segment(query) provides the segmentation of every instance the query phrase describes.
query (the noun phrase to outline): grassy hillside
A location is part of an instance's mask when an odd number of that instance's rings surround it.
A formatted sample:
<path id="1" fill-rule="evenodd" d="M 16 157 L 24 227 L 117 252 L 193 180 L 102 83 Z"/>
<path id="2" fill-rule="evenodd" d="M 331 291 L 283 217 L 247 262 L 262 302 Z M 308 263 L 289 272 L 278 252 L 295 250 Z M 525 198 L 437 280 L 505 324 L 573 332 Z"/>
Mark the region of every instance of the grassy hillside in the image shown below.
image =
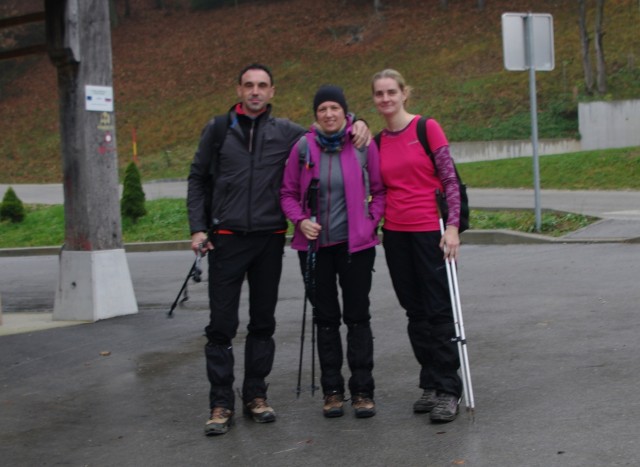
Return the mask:
<path id="1" fill-rule="evenodd" d="M 590 98 L 582 94 L 582 72 L 576 2 L 568 0 L 487 0 L 484 11 L 476 10 L 476 0 L 450 0 L 447 12 L 440 9 L 438 0 L 387 0 L 381 15 L 374 15 L 371 0 L 289 0 L 250 2 L 205 12 L 194 12 L 179 6 L 189 2 L 177 0 L 167 2 L 172 8 L 164 11 L 153 10 L 151 0 L 132 0 L 133 15 L 122 19 L 112 33 L 114 80 L 119 158 L 122 168 L 131 160 L 131 133 L 136 128 L 143 180 L 185 177 L 201 128 L 211 115 L 225 111 L 235 100 L 236 73 L 246 64 L 257 60 L 272 66 L 276 81 L 275 113 L 306 125 L 311 122 L 311 100 L 316 87 L 329 81 L 345 87 L 350 106 L 376 130 L 382 125 L 371 102 L 369 82 L 372 73 L 389 66 L 400 70 L 415 89 L 409 110 L 438 117 L 452 141 L 529 138 L 528 73 L 504 71 L 500 16 L 507 11 L 550 13 L 554 19 L 556 70 L 537 74 L 540 137 L 577 136 L 577 101 Z M 19 71 L 10 81 L 0 80 L 0 183 L 61 182 L 56 73 L 47 57 L 21 58 Z M 640 98 L 640 36 L 637 32 L 640 10 L 637 0 L 607 0 L 605 11 L 605 46 L 610 90 L 607 99 Z M 593 11 L 588 22 L 593 29 Z"/>

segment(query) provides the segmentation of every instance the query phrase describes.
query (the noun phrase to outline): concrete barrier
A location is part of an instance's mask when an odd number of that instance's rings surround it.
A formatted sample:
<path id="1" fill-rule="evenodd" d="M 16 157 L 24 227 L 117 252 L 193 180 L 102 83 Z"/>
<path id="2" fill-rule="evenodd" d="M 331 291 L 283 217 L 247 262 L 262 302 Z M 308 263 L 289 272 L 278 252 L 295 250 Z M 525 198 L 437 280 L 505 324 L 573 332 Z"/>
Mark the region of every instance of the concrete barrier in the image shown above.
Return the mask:
<path id="1" fill-rule="evenodd" d="M 522 157 L 529 157 L 533 155 L 533 146 L 530 140 L 506 140 L 502 141 L 472 142 L 450 142 L 451 153 L 456 163 L 474 162 Z M 577 152 L 582 150 L 580 141 L 573 139 L 544 139 L 538 141 L 538 152 L 539 156 Z"/>
<path id="2" fill-rule="evenodd" d="M 626 100 L 622 101 L 579 103 L 578 108 L 579 131 L 581 136 L 581 140 L 571 139 L 539 139 L 538 144 L 538 152 L 539 156 L 603 149 L 640 146 L 640 100 Z M 533 146 L 530 140 L 500 140 L 498 141 L 464 142 L 450 142 L 452 156 L 457 163 L 484 161 L 523 157 L 531 157 L 533 153 Z"/>
<path id="3" fill-rule="evenodd" d="M 578 108 L 579 128 L 583 150 L 629 147 L 640 145 L 640 100 L 626 100 L 622 101 L 580 103 Z"/>

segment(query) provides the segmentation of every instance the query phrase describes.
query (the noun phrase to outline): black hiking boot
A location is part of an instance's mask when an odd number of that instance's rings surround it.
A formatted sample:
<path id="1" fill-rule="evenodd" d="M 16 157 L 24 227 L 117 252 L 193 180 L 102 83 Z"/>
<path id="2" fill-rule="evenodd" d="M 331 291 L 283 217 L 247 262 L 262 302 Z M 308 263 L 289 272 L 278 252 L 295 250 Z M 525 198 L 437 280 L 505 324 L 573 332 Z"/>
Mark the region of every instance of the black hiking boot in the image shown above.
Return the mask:
<path id="1" fill-rule="evenodd" d="M 453 421 L 457 416 L 459 409 L 459 398 L 454 395 L 446 393 L 440 393 L 438 402 L 431 412 L 430 415 L 430 420 L 435 423 L 444 423 Z"/>
<path id="2" fill-rule="evenodd" d="M 436 390 L 432 389 L 424 389 L 423 393 L 419 399 L 414 403 L 413 408 L 414 413 L 428 413 L 432 411 L 435 407 L 439 399 L 438 398 Z"/>

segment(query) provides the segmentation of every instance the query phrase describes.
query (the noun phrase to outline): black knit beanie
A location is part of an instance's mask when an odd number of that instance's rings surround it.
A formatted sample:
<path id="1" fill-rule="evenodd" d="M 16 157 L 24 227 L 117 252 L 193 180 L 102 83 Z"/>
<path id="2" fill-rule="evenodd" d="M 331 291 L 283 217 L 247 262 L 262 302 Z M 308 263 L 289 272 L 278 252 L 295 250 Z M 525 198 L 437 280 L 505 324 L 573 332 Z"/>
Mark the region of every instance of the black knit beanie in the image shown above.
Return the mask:
<path id="1" fill-rule="evenodd" d="M 316 114 L 317 108 L 323 103 L 329 101 L 338 103 L 342 107 L 346 116 L 348 112 L 348 108 L 346 100 L 343 91 L 340 87 L 332 85 L 322 85 L 318 90 L 314 98 L 313 103 L 314 117 Z"/>

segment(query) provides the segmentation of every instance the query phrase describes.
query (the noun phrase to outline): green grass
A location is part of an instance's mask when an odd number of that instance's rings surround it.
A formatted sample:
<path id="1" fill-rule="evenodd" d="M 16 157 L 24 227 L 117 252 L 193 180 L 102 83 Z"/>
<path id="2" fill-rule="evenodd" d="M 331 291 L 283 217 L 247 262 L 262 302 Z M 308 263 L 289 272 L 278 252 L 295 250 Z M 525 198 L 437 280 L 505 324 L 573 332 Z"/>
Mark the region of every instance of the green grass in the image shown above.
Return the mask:
<path id="1" fill-rule="evenodd" d="M 551 189 L 640 190 L 640 148 L 626 148 L 540 157 L 541 187 Z M 123 238 L 125 243 L 183 240 L 189 239 L 188 219 L 184 199 L 161 199 L 146 201 L 147 214 L 135 224 L 123 219 Z M 64 212 L 62 206 L 26 205 L 27 215 L 21 224 L 0 223 L 0 248 L 60 245 L 64 242 Z M 530 157 L 492 161 L 458 164 L 463 181 L 471 188 L 532 188 L 532 162 Z M 533 210 L 471 210 L 471 229 L 507 229 L 525 232 L 535 232 L 535 216 Z M 594 218 L 577 214 L 544 211 L 542 215 L 541 233 L 552 236 L 560 236 L 583 227 L 594 221 Z"/>
<path id="2" fill-rule="evenodd" d="M 146 206 L 148 213 L 135 224 L 123 220 L 123 238 L 125 243 L 185 240 L 189 239 L 189 232 L 185 202 L 181 199 L 162 199 L 147 201 Z M 28 214 L 24 222 L 17 224 L 6 222 L 0 223 L 0 248 L 19 248 L 61 245 L 64 241 L 64 217 L 63 206 L 27 205 Z M 471 210 L 471 229 L 507 229 L 525 232 L 535 232 L 535 218 L 532 210 Z M 541 233 L 553 236 L 560 236 L 585 226 L 594 221 L 596 218 L 569 213 L 546 212 L 542 213 Z"/>
<path id="3" fill-rule="evenodd" d="M 640 147 L 635 147 L 540 157 L 540 178 L 542 189 L 640 190 Z M 135 224 L 123 219 L 123 238 L 125 243 L 183 240 L 189 239 L 188 219 L 184 199 L 161 199 L 146 201 L 147 214 Z M 0 248 L 60 245 L 64 242 L 64 206 L 25 205 L 27 213 L 25 220 L 17 225 L 7 222 L 0 223 Z M 532 188 L 532 158 L 519 158 L 459 164 L 458 168 L 465 183 L 471 188 Z M 533 210 L 471 210 L 471 229 L 507 229 L 525 232 L 535 232 L 535 216 Z M 594 221 L 594 218 L 577 214 L 543 211 L 541 222 L 541 233 L 552 236 L 560 236 L 583 227 Z"/>
<path id="4" fill-rule="evenodd" d="M 470 228 L 479 230 L 494 229 L 504 229 L 530 233 L 538 233 L 554 237 L 559 237 L 584 227 L 598 220 L 595 217 L 572 213 L 566 213 L 551 211 L 543 211 L 541 214 L 541 224 L 540 232 L 536 232 L 535 225 L 535 213 L 531 210 L 471 210 L 470 217 Z"/>
<path id="5" fill-rule="evenodd" d="M 46 205 L 33 205 L 25 204 L 26 217 L 22 223 L 12 223 L 8 221 L 0 222 L 0 248 L 6 248 L 36 246 L 62 245 L 64 237 L 64 207 L 61 205 L 50 206 Z"/>
<path id="6" fill-rule="evenodd" d="M 134 224 L 124 218 L 122 225 L 124 243 L 148 242 L 177 240 L 187 240 L 189 236 L 189 231 L 185 201 L 181 199 L 161 199 L 146 201 L 146 207 L 149 213 Z M 25 205 L 27 216 L 22 223 L 14 224 L 7 221 L 0 223 L 0 248 L 33 247 L 43 246 L 62 245 L 64 241 L 64 210 L 62 205 Z"/>
<path id="7" fill-rule="evenodd" d="M 592 151 L 539 157 L 540 185 L 542 189 L 605 190 L 640 190 L 640 147 Z M 475 188 L 533 188 L 533 163 L 531 157 L 518 158 L 458 164 L 459 173 L 467 186 Z"/>

